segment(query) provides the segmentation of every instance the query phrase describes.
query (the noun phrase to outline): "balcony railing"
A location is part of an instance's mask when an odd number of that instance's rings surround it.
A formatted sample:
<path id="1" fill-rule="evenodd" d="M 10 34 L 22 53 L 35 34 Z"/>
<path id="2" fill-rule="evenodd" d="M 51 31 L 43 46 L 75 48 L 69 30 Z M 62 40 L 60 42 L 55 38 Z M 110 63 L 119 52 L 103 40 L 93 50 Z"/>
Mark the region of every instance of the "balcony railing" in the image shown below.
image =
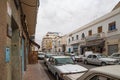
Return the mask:
<path id="1" fill-rule="evenodd" d="M 103 32 L 101 33 L 97 33 L 90 36 L 87 36 L 87 37 L 76 40 L 72 41 L 69 43 L 67 44 L 69 45 L 74 44 L 81 43 L 92 40 L 100 39 L 105 38 L 105 33 Z"/>
<path id="2" fill-rule="evenodd" d="M 105 37 L 105 33 L 103 32 L 101 33 L 94 34 L 90 36 L 88 36 L 86 37 L 86 41 L 93 40 L 100 39 Z"/>

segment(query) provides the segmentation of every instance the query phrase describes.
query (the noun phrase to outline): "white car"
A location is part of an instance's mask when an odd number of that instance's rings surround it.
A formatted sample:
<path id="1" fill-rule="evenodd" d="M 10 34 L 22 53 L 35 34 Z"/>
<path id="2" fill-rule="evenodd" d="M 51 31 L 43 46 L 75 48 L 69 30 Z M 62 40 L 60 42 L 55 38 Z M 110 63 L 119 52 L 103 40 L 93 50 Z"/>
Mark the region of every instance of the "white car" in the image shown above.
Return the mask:
<path id="1" fill-rule="evenodd" d="M 52 56 L 49 60 L 48 68 L 50 72 L 51 71 L 52 72 L 55 77 L 56 75 L 56 80 L 60 80 L 64 78 L 62 77 L 68 74 L 81 74 L 79 73 L 84 72 L 88 70 L 87 68 L 86 70 L 86 68 L 74 63 L 74 62 L 70 56 Z"/>
<path id="2" fill-rule="evenodd" d="M 110 57 L 109 55 L 110 58 L 119 59 L 120 61 L 120 52 L 118 53 L 113 53 Z"/>
<path id="3" fill-rule="evenodd" d="M 89 64 L 87 63 L 91 64 L 102 65 L 102 66 L 107 65 L 118 64 L 119 60 L 118 62 L 118 59 L 109 58 L 105 56 L 104 56 L 101 54 L 90 54 L 89 56 L 84 59 L 84 64 Z"/>
<path id="4" fill-rule="evenodd" d="M 82 58 L 82 60 L 83 62 L 85 58 L 86 60 L 86 56 L 87 58 L 90 54 L 94 54 L 93 53 L 92 51 L 85 51 L 85 52 Z"/>
<path id="5" fill-rule="evenodd" d="M 46 54 L 45 55 L 44 60 L 44 64 L 47 65 L 47 63 L 50 57 L 52 56 L 56 56 L 56 54 L 48 53 Z"/>
<path id="6" fill-rule="evenodd" d="M 66 75 L 64 76 L 64 80 L 120 80 L 120 65 L 113 65 L 111 66 L 106 66 L 94 68 L 91 69 L 87 72 L 80 73 L 79 75 L 71 74 Z M 79 78 L 75 78 L 78 77 L 79 76 Z"/>
<path id="7" fill-rule="evenodd" d="M 42 59 L 40 60 L 44 59 L 45 55 L 45 53 L 38 53 L 38 59 Z"/>

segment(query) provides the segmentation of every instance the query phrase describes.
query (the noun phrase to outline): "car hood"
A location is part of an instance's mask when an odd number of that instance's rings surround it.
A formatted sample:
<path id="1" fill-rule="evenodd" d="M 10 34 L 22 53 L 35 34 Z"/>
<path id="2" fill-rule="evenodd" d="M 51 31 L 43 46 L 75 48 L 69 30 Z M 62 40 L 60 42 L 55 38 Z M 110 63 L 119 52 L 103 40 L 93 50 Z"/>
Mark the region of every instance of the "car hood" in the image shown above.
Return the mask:
<path id="1" fill-rule="evenodd" d="M 72 74 L 68 74 L 64 76 L 64 79 L 67 80 L 76 80 L 85 73 L 83 72 L 84 73 Z"/>
<path id="2" fill-rule="evenodd" d="M 116 61 L 118 59 L 106 58 L 100 58 L 100 60 L 107 61 Z"/>
<path id="3" fill-rule="evenodd" d="M 88 69 L 79 65 L 75 64 L 64 64 L 66 65 L 59 66 L 55 66 L 60 72 L 65 73 L 77 73 L 87 71 Z"/>

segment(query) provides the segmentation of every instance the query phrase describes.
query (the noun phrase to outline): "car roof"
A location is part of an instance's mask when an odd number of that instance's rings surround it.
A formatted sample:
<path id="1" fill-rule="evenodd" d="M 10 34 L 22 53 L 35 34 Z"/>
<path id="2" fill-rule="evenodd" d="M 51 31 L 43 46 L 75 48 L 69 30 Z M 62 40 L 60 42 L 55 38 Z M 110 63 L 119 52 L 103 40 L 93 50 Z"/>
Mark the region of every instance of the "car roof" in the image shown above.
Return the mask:
<path id="1" fill-rule="evenodd" d="M 93 74 L 94 72 L 97 73 L 95 72 L 105 74 L 114 78 L 116 78 L 120 79 L 120 65 L 114 65 L 110 66 L 106 66 L 94 68 L 90 70 Z"/>
<path id="2" fill-rule="evenodd" d="M 54 58 L 72 58 L 69 56 L 51 56 Z"/>

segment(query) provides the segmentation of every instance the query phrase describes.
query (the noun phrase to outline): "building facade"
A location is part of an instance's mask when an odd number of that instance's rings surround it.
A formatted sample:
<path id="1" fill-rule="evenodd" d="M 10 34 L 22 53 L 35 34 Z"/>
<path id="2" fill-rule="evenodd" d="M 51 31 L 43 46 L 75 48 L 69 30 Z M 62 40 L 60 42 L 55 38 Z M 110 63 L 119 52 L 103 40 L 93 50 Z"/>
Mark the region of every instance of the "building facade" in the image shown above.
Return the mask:
<path id="1" fill-rule="evenodd" d="M 48 32 L 45 36 L 44 38 L 43 36 L 42 43 L 42 51 L 45 52 L 54 52 L 52 50 L 53 46 L 52 45 L 55 38 L 55 37 L 59 36 L 59 33 L 57 32 Z"/>
<path id="2" fill-rule="evenodd" d="M 25 70 L 26 72 L 26 66 L 28 63 L 28 56 L 30 52 L 31 54 L 31 44 L 36 44 L 32 41 L 30 41 L 30 36 L 34 34 L 35 32 L 36 20 L 37 12 L 39 4 L 38 0 L 1 0 L 0 5 L 0 18 L 1 16 L 0 23 L 0 57 L 0 80 L 23 80 L 24 72 Z M 29 6 L 31 5 L 35 5 L 33 7 Z"/>
<path id="3" fill-rule="evenodd" d="M 90 50 L 90 51 L 102 53 L 106 55 L 110 55 L 115 52 L 119 52 L 120 50 L 120 22 L 119 24 L 120 18 L 120 5 L 119 7 L 120 1 L 113 10 L 109 13 L 99 18 L 84 26 L 83 26 L 76 30 L 72 32 L 67 35 L 68 36 L 67 39 L 67 46 L 66 51 L 69 52 L 74 52 L 78 54 L 84 54 L 84 52 Z"/>
<path id="4" fill-rule="evenodd" d="M 53 44 L 51 45 L 53 45 L 52 49 L 53 53 L 59 53 L 64 54 L 66 51 L 66 42 L 67 44 L 66 37 L 67 39 L 66 35 L 62 36 L 58 36 L 53 40 Z"/>

